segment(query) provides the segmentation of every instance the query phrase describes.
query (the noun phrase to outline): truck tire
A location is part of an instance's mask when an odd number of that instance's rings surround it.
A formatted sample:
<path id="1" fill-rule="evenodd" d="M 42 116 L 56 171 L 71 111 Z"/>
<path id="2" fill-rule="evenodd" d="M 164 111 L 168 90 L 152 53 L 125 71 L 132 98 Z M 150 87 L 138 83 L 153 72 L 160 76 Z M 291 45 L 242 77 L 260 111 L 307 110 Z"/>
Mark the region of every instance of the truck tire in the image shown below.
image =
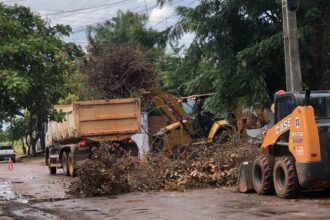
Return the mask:
<path id="1" fill-rule="evenodd" d="M 135 144 L 131 144 L 130 146 L 129 153 L 130 151 L 130 156 L 134 157 L 138 157 L 139 155 L 139 149 L 137 145 Z"/>
<path id="2" fill-rule="evenodd" d="M 76 176 L 76 172 L 74 160 L 72 153 L 70 152 L 68 155 L 68 164 L 69 176 L 73 177 L 72 178 Z"/>
<path id="3" fill-rule="evenodd" d="M 70 175 L 68 165 L 68 156 L 67 152 L 63 152 L 61 160 L 62 162 L 62 167 L 64 175 L 68 176 Z"/>
<path id="4" fill-rule="evenodd" d="M 139 149 L 135 142 L 129 144 L 125 144 L 119 143 L 119 148 L 117 149 L 120 149 L 124 151 L 125 153 L 129 153 L 130 156 L 134 157 L 138 157 L 139 155 Z"/>
<path id="5" fill-rule="evenodd" d="M 14 157 L 12 158 L 11 159 L 14 164 L 16 161 L 16 157 Z"/>
<path id="6" fill-rule="evenodd" d="M 48 146 L 45 150 L 45 165 L 48 166 L 49 164 L 49 160 L 48 162 L 49 158 L 49 148 Z"/>
<path id="7" fill-rule="evenodd" d="M 57 168 L 55 167 L 49 167 L 50 176 L 51 175 L 56 175 Z"/>
<path id="8" fill-rule="evenodd" d="M 297 196 L 300 191 L 300 187 L 297 173 L 294 158 L 291 156 L 284 156 L 277 160 L 276 162 L 273 175 L 274 181 L 275 191 L 278 196 L 282 198 L 292 198 Z"/>
<path id="9" fill-rule="evenodd" d="M 274 193 L 273 176 L 274 161 L 273 157 L 262 155 L 260 155 L 255 159 L 252 170 L 252 179 L 254 190 L 259 194 L 263 194 L 265 195 Z"/>

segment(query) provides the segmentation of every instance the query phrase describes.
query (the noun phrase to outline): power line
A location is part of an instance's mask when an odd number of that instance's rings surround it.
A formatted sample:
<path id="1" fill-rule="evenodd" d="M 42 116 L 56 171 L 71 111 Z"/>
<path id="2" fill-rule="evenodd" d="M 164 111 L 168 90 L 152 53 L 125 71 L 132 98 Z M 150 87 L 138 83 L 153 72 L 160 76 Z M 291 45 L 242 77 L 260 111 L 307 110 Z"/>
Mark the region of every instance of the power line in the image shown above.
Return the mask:
<path id="1" fill-rule="evenodd" d="M 50 16 L 55 15 L 71 13 L 83 11 L 89 11 L 95 9 L 97 9 L 105 7 L 117 6 L 119 5 L 128 3 L 138 1 L 136 0 L 122 0 L 114 3 L 102 4 L 96 5 L 92 7 L 84 7 L 76 9 L 68 10 L 65 11 L 65 10 L 57 12 L 51 13 L 49 14 Z"/>
<path id="2" fill-rule="evenodd" d="M 150 27 L 153 28 L 158 25 L 164 22 L 165 21 L 169 20 L 167 19 L 178 15 L 177 14 L 177 13 L 175 12 L 173 13 L 165 18 L 165 19 L 162 20 L 156 24 Z M 197 0 L 193 0 L 195 1 L 191 2 L 187 5 L 184 6 L 187 7 L 188 7 L 192 5 L 197 2 Z"/>
<path id="3" fill-rule="evenodd" d="M 114 3 L 111 4 L 113 5 L 109 5 L 105 7 L 101 8 L 97 8 L 93 10 L 90 10 L 86 12 L 81 16 L 75 18 L 75 20 L 81 20 L 79 19 L 89 18 L 89 17 L 92 11 L 94 15 L 97 12 L 93 12 L 101 9 L 103 10 L 113 6 Z M 84 26 L 86 27 L 90 25 L 94 25 L 103 22 L 110 19 L 109 14 L 105 17 L 97 19 L 93 19 L 96 20 L 102 19 L 101 21 L 89 23 L 88 25 L 81 25 L 75 28 L 85 27 Z M 68 17 L 73 15 L 71 14 L 66 14 L 68 15 L 61 16 L 60 20 L 65 21 L 63 18 L 64 17 Z M 50 17 L 48 18 L 51 20 L 56 20 L 56 18 Z M 130 1 L 125 1 L 131 3 L 136 1 L 137 0 L 133 1 L 132 0 Z M 122 4 L 124 1 L 119 2 Z M 112 15 L 114 15 L 113 12 Z M 106 18 L 105 20 L 104 19 L 104 18 Z M 78 31 L 80 31 L 79 29 Z"/>
<path id="4" fill-rule="evenodd" d="M 89 26 L 91 26 L 102 23 L 102 21 L 98 21 L 100 22 L 96 22 L 85 25 L 83 25 L 74 29 L 73 32 L 74 33 L 80 32 L 84 30 Z M 150 28 L 153 28 L 167 20 L 167 22 L 169 18 L 176 16 L 176 12 L 175 12 L 170 15 L 166 17 L 163 17 L 164 19 L 151 26 Z M 191 2 L 187 5 L 184 6 L 187 7 L 188 7 L 197 2 L 197 0 L 195 0 Z M 177 7 L 180 4 L 176 4 Z"/>
<path id="5" fill-rule="evenodd" d="M 100 23 L 105 21 L 109 19 L 109 16 L 114 16 L 119 15 L 116 13 L 107 13 L 107 16 L 101 17 L 94 16 L 92 17 L 88 14 L 89 15 L 78 17 L 81 18 L 87 18 L 89 20 L 99 21 Z M 65 21 L 63 22 L 69 21 L 67 22 L 73 21 L 77 21 L 78 18 L 65 18 L 62 17 L 58 18 L 48 18 L 51 19 L 53 21 Z M 157 7 L 157 5 L 156 4 L 149 8 L 147 9 L 151 10 Z M 138 14 L 143 13 L 143 12 L 145 9 L 138 11 L 132 13 L 136 13 Z M 162 18 L 164 17 L 160 17 L 158 18 Z M 95 14 L 94 12 L 93 14 Z"/>
<path id="6" fill-rule="evenodd" d="M 7 3 L 12 3 L 10 2 L 17 3 L 25 1 L 28 1 L 26 0 L 6 0 L 4 1 L 0 1 L 0 2 Z"/>
<path id="7" fill-rule="evenodd" d="M 126 10 L 130 10 L 134 13 L 148 13 L 153 9 L 157 8 L 157 4 L 151 3 L 146 4 L 146 2 L 141 6 L 133 8 L 134 5 L 127 7 L 129 3 L 137 2 L 137 0 L 118 0 L 114 3 L 113 0 L 94 1 L 89 1 L 78 8 L 67 10 L 44 9 L 32 8 L 30 9 L 37 11 L 46 11 L 45 17 L 54 22 L 64 23 L 74 23 L 76 20 L 78 24 L 80 20 L 88 19 L 90 22 L 80 25 L 76 24 L 73 28 L 73 33 L 78 33 L 85 30 L 88 26 L 93 26 L 97 24 L 101 24 L 110 19 L 118 13 L 110 13 L 105 11 L 107 9 L 113 7 L 119 6 L 125 4 Z M 167 22 L 173 23 L 177 19 L 169 19 L 178 15 L 175 11 L 171 15 L 167 16 L 151 16 L 154 18 L 164 18 L 159 21 L 148 21 L 149 25 L 148 24 L 149 28 L 153 28 L 161 24 L 166 21 L 166 25 L 168 26 Z M 198 1 L 196 0 L 189 2 L 186 6 L 182 3 L 189 0 L 184 0 L 176 4 L 170 6 L 172 7 L 181 6 L 189 7 Z M 64 8 L 68 9 L 75 4 L 74 3 L 78 1 L 72 0 Z M 5 2 L 14 2 L 18 3 L 28 1 L 26 0 L 6 0 Z M 97 15 L 103 14 L 102 10 L 106 16 L 98 17 Z M 87 41 L 85 42 L 79 42 L 82 43 L 88 43 Z M 46 13 L 48 12 L 53 12 L 51 13 Z"/>
<path id="8" fill-rule="evenodd" d="M 89 23 L 89 24 L 76 27 L 73 31 L 75 33 L 80 32 L 84 30 L 89 26 L 92 26 L 97 24 L 101 24 L 101 23 L 106 21 L 107 20 L 108 20 L 110 19 L 105 19 L 105 20 L 97 21 L 98 22 Z M 152 9 L 158 6 L 156 5 L 153 6 L 149 9 Z M 139 12 L 134 12 L 138 14 L 142 12 L 141 11 Z"/>

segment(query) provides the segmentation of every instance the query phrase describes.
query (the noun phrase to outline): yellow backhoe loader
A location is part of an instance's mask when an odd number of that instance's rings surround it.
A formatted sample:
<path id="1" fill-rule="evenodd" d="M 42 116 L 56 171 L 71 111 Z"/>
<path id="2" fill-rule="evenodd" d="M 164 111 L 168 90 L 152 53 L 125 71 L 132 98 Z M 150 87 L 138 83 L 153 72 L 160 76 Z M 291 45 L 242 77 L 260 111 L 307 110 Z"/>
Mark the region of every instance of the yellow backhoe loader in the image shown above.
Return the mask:
<path id="1" fill-rule="evenodd" d="M 169 120 L 169 124 L 153 136 L 153 142 L 152 151 L 159 151 L 161 150 L 167 152 L 171 151 L 174 146 L 191 144 L 198 145 L 209 144 L 218 142 L 219 143 L 225 141 L 233 135 L 235 134 L 236 128 L 225 119 L 216 119 L 213 114 L 210 113 L 203 110 L 203 101 L 212 94 L 198 95 L 180 98 L 176 98 L 176 97 L 159 89 L 148 92 L 144 92 L 143 95 L 149 97 L 155 105 L 158 108 L 166 115 Z M 189 106 L 189 101 L 194 112 L 192 115 L 187 113 L 184 109 L 183 105 Z"/>

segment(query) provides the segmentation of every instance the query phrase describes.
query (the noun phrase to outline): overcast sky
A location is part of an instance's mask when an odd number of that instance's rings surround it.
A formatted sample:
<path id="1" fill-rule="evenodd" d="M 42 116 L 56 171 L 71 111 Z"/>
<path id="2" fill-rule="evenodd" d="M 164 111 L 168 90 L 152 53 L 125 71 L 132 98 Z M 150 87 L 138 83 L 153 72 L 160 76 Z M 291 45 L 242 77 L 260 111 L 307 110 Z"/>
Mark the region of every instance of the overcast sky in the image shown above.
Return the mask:
<path id="1" fill-rule="evenodd" d="M 180 6 L 194 7 L 198 4 L 198 0 L 173 0 L 171 4 L 168 4 L 161 8 L 156 5 L 156 0 L 0 0 L 0 1 L 7 5 L 14 5 L 15 3 L 29 7 L 35 12 L 47 19 L 53 24 L 59 23 L 69 25 L 72 27 L 73 31 L 72 35 L 68 38 L 64 40 L 74 42 L 83 46 L 86 45 L 86 26 L 105 22 L 103 21 L 108 20 L 115 16 L 118 10 L 127 11 L 127 10 L 139 13 L 144 13 L 149 15 L 149 20 L 147 26 L 161 31 L 175 23 L 178 18 L 175 13 L 175 7 Z M 180 43 L 189 45 L 193 36 L 189 34 L 182 38 Z"/>

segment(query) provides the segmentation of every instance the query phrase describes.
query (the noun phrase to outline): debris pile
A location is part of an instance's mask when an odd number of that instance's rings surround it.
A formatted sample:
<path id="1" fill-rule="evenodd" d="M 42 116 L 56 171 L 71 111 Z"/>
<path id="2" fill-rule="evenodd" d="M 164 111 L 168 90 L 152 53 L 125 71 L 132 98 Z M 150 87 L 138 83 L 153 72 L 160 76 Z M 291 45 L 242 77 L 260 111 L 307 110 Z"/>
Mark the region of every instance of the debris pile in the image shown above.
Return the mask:
<path id="1" fill-rule="evenodd" d="M 258 148 L 256 146 L 233 143 L 227 143 L 220 146 L 218 145 L 208 146 L 210 147 L 202 146 L 183 146 L 177 159 L 173 160 L 171 165 L 168 170 L 164 173 L 165 181 L 164 190 L 182 190 L 198 188 L 202 188 L 220 186 L 231 186 L 235 184 L 237 180 L 240 165 L 242 161 L 251 160 L 255 157 L 258 152 Z"/>
<path id="2" fill-rule="evenodd" d="M 75 195 L 84 196 L 107 195 L 138 191 L 147 191 L 174 190 L 182 191 L 192 189 L 222 186 L 231 186 L 235 184 L 237 180 L 240 165 L 242 161 L 251 160 L 258 154 L 258 149 L 256 146 L 233 143 L 228 143 L 221 146 L 181 146 L 175 155 L 167 156 L 163 154 L 159 153 L 143 155 L 141 158 L 133 157 L 126 154 L 120 157 L 108 151 L 108 146 L 102 146 L 94 159 L 89 160 L 78 169 L 78 178 L 71 184 L 69 193 Z"/>
<path id="3" fill-rule="evenodd" d="M 113 45 L 109 46 L 103 45 L 101 47 L 97 47 L 97 51 L 84 62 L 81 66 L 81 70 L 85 75 L 87 79 L 87 83 L 92 89 L 95 94 L 91 94 L 99 98 L 118 98 L 129 97 L 140 89 L 144 89 L 148 90 L 153 88 L 156 84 L 156 74 L 154 65 L 148 61 L 148 59 L 144 56 L 143 52 L 137 49 L 133 49 L 127 46 L 119 45 Z"/>

